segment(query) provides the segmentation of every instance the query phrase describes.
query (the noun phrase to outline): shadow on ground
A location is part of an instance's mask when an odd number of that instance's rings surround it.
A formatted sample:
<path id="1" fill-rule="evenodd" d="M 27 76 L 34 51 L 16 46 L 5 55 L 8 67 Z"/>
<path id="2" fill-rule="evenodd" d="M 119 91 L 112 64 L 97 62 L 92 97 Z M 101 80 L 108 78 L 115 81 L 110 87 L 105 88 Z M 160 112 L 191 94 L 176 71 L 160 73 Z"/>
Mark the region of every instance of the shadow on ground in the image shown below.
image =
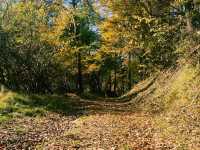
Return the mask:
<path id="1" fill-rule="evenodd" d="M 118 102 L 108 101 L 106 99 L 100 98 L 102 99 L 89 100 L 83 99 L 78 96 L 74 94 L 70 94 L 66 96 L 52 95 L 31 95 L 27 96 L 21 95 L 16 95 L 10 98 L 6 101 L 6 105 L 4 107 L 0 107 L 0 114 L 2 114 L 2 116 L 7 116 L 15 114 L 23 114 L 26 116 L 32 116 L 32 117 L 45 114 L 45 112 L 54 112 L 65 115 L 80 115 L 92 113 L 104 113 L 108 112 L 113 113 L 130 112 L 133 110 L 130 104 Z"/>

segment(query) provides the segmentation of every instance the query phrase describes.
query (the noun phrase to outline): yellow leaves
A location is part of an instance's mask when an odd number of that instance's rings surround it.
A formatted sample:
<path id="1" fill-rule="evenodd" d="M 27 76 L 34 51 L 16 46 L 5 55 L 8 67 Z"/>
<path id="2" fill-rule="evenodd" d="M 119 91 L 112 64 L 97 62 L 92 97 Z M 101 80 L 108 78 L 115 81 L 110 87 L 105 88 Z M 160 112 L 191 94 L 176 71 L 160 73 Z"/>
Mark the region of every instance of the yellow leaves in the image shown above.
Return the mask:
<path id="1" fill-rule="evenodd" d="M 94 59 L 98 61 L 102 59 L 102 57 L 100 53 L 96 53 L 96 56 L 95 54 Z"/>
<path id="2" fill-rule="evenodd" d="M 117 16 L 113 17 L 107 20 L 100 25 L 100 29 L 102 33 L 102 39 L 107 43 L 115 43 L 117 42 L 119 37 L 119 33 L 116 29 L 116 25 L 118 25 L 113 22 L 116 22 L 116 17 Z"/>
<path id="3" fill-rule="evenodd" d="M 63 33 L 63 30 L 71 23 L 73 19 L 72 16 L 72 12 L 70 9 L 64 8 L 59 5 L 55 4 L 56 5 L 52 4 L 48 7 L 43 3 L 38 7 L 33 1 L 29 1 L 26 3 L 21 2 L 17 3 L 14 3 L 11 8 L 10 6 L 7 11 L 9 19 L 4 19 L 3 26 L 4 30 L 11 32 L 13 32 L 15 37 L 15 41 L 19 44 L 24 44 L 27 42 L 31 42 L 36 39 L 38 43 L 39 42 L 47 43 L 50 45 L 54 46 L 58 49 L 61 49 L 57 51 L 64 53 L 62 52 L 65 51 L 69 49 L 67 46 L 67 42 L 61 41 L 60 38 Z"/>
<path id="4" fill-rule="evenodd" d="M 3 29 L 9 32 L 13 32 L 15 37 L 16 42 L 19 44 L 23 44 L 29 40 L 32 39 L 36 39 L 35 36 L 39 37 L 40 33 L 41 35 L 40 29 L 43 29 L 45 26 L 45 10 L 44 6 L 38 7 L 32 2 L 28 2 L 25 4 L 21 2 L 17 3 L 15 3 L 10 7 L 8 7 L 7 12 L 7 18 L 3 20 Z"/>
<path id="5" fill-rule="evenodd" d="M 98 69 L 101 67 L 95 64 L 90 64 L 88 67 L 88 72 L 92 72 L 100 70 Z"/>
<path id="6" fill-rule="evenodd" d="M 69 12 L 65 10 L 61 10 L 58 15 L 58 16 L 55 17 L 53 21 L 53 26 L 49 27 L 44 27 L 42 32 L 42 39 L 50 43 L 58 46 L 59 45 L 63 43 L 60 41 L 60 37 L 63 33 L 63 31 L 67 25 L 68 25 L 71 20 L 70 16 L 70 12 Z"/>
<path id="7" fill-rule="evenodd" d="M 70 12 L 64 10 L 63 9 L 55 20 L 55 24 L 56 23 L 54 27 L 54 31 L 60 34 L 61 34 L 61 33 L 64 29 L 71 21 L 72 16 L 70 16 Z"/>
<path id="8" fill-rule="evenodd" d="M 128 52 L 133 47 L 137 45 L 135 33 L 136 34 L 137 33 L 136 29 L 140 24 L 140 20 L 142 21 L 141 16 L 140 18 L 136 18 L 139 17 L 135 15 L 133 18 L 133 20 L 130 20 L 130 16 L 124 16 L 117 13 L 113 14 L 109 17 L 99 26 L 101 33 L 102 40 L 104 41 L 104 45 L 108 47 L 106 49 L 110 52 L 113 48 L 114 47 L 118 49 L 117 51 L 124 52 Z M 134 23 L 134 19 L 138 21 Z M 147 19 L 145 22 L 151 21 Z"/>
<path id="9" fill-rule="evenodd" d="M 108 42 L 113 43 L 117 42 L 117 34 L 115 32 L 111 31 L 110 32 L 106 32 L 106 33 L 102 35 L 104 36 L 102 36 L 105 41 Z"/>

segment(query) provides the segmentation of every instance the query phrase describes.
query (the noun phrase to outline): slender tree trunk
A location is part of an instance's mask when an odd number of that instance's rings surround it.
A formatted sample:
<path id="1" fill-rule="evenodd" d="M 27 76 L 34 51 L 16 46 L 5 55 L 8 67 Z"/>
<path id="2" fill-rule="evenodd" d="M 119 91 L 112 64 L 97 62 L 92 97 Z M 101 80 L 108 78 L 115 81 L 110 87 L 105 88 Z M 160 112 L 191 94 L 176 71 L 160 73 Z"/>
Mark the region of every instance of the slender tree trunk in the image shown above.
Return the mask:
<path id="1" fill-rule="evenodd" d="M 117 61 L 114 66 L 114 93 L 116 96 L 117 91 L 116 93 L 117 85 Z M 115 62 L 117 58 L 116 53 L 115 51 Z"/>
<path id="2" fill-rule="evenodd" d="M 77 55 L 77 61 L 78 75 L 77 84 L 78 92 L 81 93 L 83 92 L 83 88 L 82 77 L 82 68 L 81 55 L 80 50 Z"/>
<path id="3" fill-rule="evenodd" d="M 97 72 L 96 76 L 97 80 L 97 88 L 99 94 L 101 91 L 101 83 L 100 76 L 100 72 Z"/>
<path id="4" fill-rule="evenodd" d="M 132 59 L 131 61 L 131 52 L 129 52 L 128 55 L 128 81 L 129 79 L 128 88 L 131 89 L 132 87 L 132 76 L 131 63 Z"/>
<path id="5" fill-rule="evenodd" d="M 110 96 L 111 95 L 112 87 L 112 83 L 111 79 L 112 81 L 111 73 L 111 71 L 108 78 L 107 82 L 106 80 L 105 89 L 105 96 Z"/>
<path id="6" fill-rule="evenodd" d="M 109 80 L 109 91 L 111 94 L 112 90 L 112 73 L 110 73 Z"/>
<path id="7" fill-rule="evenodd" d="M 125 86 L 124 83 L 125 83 L 123 78 L 122 80 L 122 89 L 121 93 L 124 94 L 125 90 Z"/>
<path id="8" fill-rule="evenodd" d="M 65 74 L 64 81 L 66 92 L 71 92 L 70 84 L 70 80 L 68 75 L 67 72 Z"/>
<path id="9" fill-rule="evenodd" d="M 190 13 L 187 13 L 186 16 L 186 24 L 187 24 L 186 28 L 187 32 L 191 33 L 193 30 L 192 23 L 191 22 Z"/>
<path id="10" fill-rule="evenodd" d="M 79 51 L 77 53 L 77 67 L 78 71 L 77 82 L 77 88 L 79 93 L 82 93 L 83 91 L 82 75 L 82 68 L 81 55 L 80 48 Z M 72 4 L 73 9 L 75 10 L 77 5 L 77 1 L 76 0 L 72 0 L 71 4 Z M 77 35 L 76 24 L 75 19 L 74 21 L 74 35 L 76 36 Z"/>
<path id="11" fill-rule="evenodd" d="M 3 74 L 3 70 L 4 69 L 0 68 L 0 84 L 5 84 L 5 79 Z"/>

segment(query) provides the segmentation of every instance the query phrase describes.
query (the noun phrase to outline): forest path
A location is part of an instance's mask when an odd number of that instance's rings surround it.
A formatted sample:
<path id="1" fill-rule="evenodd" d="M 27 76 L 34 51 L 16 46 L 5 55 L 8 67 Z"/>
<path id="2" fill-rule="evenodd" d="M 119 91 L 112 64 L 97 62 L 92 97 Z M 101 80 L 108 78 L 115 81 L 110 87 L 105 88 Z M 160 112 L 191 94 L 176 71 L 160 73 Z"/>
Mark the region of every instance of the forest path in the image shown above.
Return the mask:
<path id="1" fill-rule="evenodd" d="M 152 119 L 150 115 L 132 111 L 129 104 L 117 102 L 112 102 L 105 99 L 105 101 L 93 100 L 84 100 L 74 95 L 70 95 L 70 103 L 68 98 L 66 102 L 74 107 L 80 107 L 79 112 L 75 112 L 67 115 L 65 114 L 48 111 L 44 116 L 28 117 L 20 117 L 14 118 L 4 123 L 0 123 L 0 149 L 45 149 L 52 150 L 56 149 L 77 150 L 125 150 L 129 149 L 138 150 L 164 149 L 162 148 L 170 149 L 164 144 L 160 143 L 153 126 Z"/>

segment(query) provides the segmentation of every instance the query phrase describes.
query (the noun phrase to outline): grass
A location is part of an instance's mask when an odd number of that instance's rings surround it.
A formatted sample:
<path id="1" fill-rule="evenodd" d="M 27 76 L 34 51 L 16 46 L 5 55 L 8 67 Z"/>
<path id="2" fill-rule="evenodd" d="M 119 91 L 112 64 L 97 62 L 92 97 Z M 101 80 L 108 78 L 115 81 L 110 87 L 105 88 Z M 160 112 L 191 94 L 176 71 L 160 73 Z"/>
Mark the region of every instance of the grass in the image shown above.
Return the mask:
<path id="1" fill-rule="evenodd" d="M 145 91 L 139 94 L 133 98 L 133 103 L 136 108 L 140 111 L 150 113 L 153 119 L 154 125 L 157 131 L 157 136 L 163 141 L 168 141 L 171 145 L 177 149 L 192 149 L 197 150 L 200 146 L 200 138 L 200 126 L 199 128 L 200 120 L 200 77 L 199 66 L 187 65 L 183 67 L 176 70 L 170 70 L 167 72 L 161 73 L 157 79 L 151 87 Z"/>
<path id="2" fill-rule="evenodd" d="M 81 115 L 86 112 L 102 112 L 111 111 L 122 112 L 127 111 L 126 109 L 122 109 L 120 106 L 116 108 L 115 107 L 107 106 L 102 105 L 102 97 L 99 101 L 99 99 L 88 100 L 84 101 L 85 100 L 81 98 L 74 94 L 69 94 L 68 96 L 52 95 L 43 95 L 31 94 L 33 95 L 22 94 L 11 92 L 2 92 L 4 93 L 0 93 L 0 121 L 2 122 L 11 119 L 11 118 L 27 116 L 32 117 L 41 116 L 45 116 L 48 112 L 52 112 L 64 115 L 74 116 L 79 115 Z"/>
<path id="3" fill-rule="evenodd" d="M 14 93 L 8 92 L 10 93 L 1 93 L 1 95 L 4 95 L 2 99 L 2 96 L 0 102 L 0 107 L 1 121 L 7 120 L 7 119 L 12 118 L 19 116 L 32 116 L 43 115 L 45 114 L 45 110 L 44 108 L 34 107 L 30 105 L 24 103 L 22 102 L 27 101 L 31 102 L 33 100 L 25 96 Z M 5 119 L 1 119 L 4 118 L 6 118 Z"/>
<path id="4" fill-rule="evenodd" d="M 199 69 L 198 66 L 185 66 L 173 75 L 175 77 L 171 79 L 163 86 L 168 86 L 168 88 L 158 89 L 155 98 L 160 96 L 157 95 L 164 95 L 157 99 L 156 100 L 156 104 L 159 100 L 163 106 L 163 111 L 160 116 L 155 116 L 156 127 L 161 130 L 160 134 L 163 139 L 170 139 L 172 143 L 176 144 L 176 149 L 198 149 L 198 145 L 192 144 L 200 142 L 200 135 L 199 137 L 200 130 L 199 126 L 200 120 L 200 101 L 199 97 L 200 93 L 199 87 L 200 83 Z"/>
<path id="5" fill-rule="evenodd" d="M 8 116 L 0 115 L 0 123 L 3 122 L 5 122 L 9 120 L 11 118 Z"/>
<path id="6" fill-rule="evenodd" d="M 75 114 L 79 112 L 82 108 L 79 106 L 78 101 L 73 101 L 73 100 L 69 98 L 64 96 L 50 95 L 30 95 L 20 94 L 9 92 L 5 92 L 0 94 L 0 122 L 6 121 L 12 118 L 17 117 L 29 116 L 30 117 L 43 116 L 48 112 L 53 112 L 60 113 L 66 115 Z"/>

